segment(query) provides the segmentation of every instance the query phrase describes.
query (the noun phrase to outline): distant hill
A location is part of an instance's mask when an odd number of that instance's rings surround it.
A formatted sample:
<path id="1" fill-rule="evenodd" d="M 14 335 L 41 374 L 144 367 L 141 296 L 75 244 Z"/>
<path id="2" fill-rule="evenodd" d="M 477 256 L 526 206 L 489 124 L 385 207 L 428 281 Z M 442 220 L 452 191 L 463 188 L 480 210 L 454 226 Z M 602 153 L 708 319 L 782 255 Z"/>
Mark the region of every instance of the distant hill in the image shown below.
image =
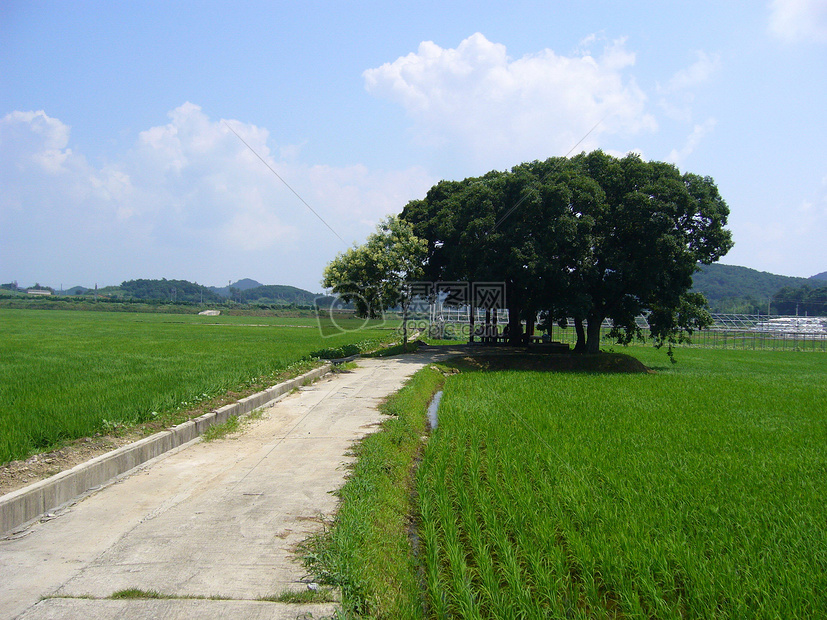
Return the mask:
<path id="1" fill-rule="evenodd" d="M 310 305 L 319 295 L 303 289 L 286 285 L 263 285 L 251 279 L 242 279 L 225 288 L 207 287 L 185 281 L 184 280 L 136 280 L 122 283 L 120 289 L 123 294 L 132 298 L 145 300 L 154 299 L 166 301 L 187 301 L 222 302 L 230 296 L 230 289 L 233 293 L 232 300 L 241 303 L 291 304 Z"/>
<path id="2" fill-rule="evenodd" d="M 809 278 L 809 280 L 827 281 L 827 271 L 814 275 Z"/>
<path id="3" fill-rule="evenodd" d="M 163 279 L 159 280 L 140 279 L 122 282 L 119 289 L 125 296 L 140 300 L 154 300 L 178 302 L 221 302 L 223 298 L 206 287 L 184 280 L 169 280 Z"/>
<path id="4" fill-rule="evenodd" d="M 263 285 L 251 279 L 242 279 L 227 287 L 208 287 L 184 280 L 169 280 L 163 279 L 140 279 L 125 281 L 118 286 L 108 286 L 92 289 L 81 286 L 75 286 L 62 292 L 62 297 L 83 297 L 91 299 L 94 294 L 95 301 L 124 303 L 135 302 L 154 304 L 226 304 L 230 301 L 235 304 L 269 306 L 313 306 L 318 299 L 320 304 L 325 307 L 334 302 L 334 298 L 289 285 Z M 5 298 L 16 296 L 25 296 L 26 290 L 18 287 L 16 281 L 6 284 L 0 284 L 0 290 Z M 49 289 L 54 296 L 56 291 Z"/>
<path id="5" fill-rule="evenodd" d="M 277 303 L 313 304 L 315 299 L 320 296 L 306 290 L 291 286 L 285 285 L 260 285 L 256 287 L 243 290 L 241 297 L 245 302 Z"/>
<path id="6" fill-rule="evenodd" d="M 240 291 L 244 291 L 263 286 L 261 283 L 251 279 L 245 278 L 229 285 L 225 287 L 216 287 L 212 286 L 207 288 L 225 298 L 230 296 L 230 288 L 236 289 Z"/>
<path id="7" fill-rule="evenodd" d="M 225 298 L 230 297 L 230 289 L 233 289 L 233 300 L 244 303 L 291 304 L 312 305 L 319 294 L 288 285 L 264 285 L 252 279 L 242 279 L 226 287 L 209 287 L 211 291 Z"/>
<path id="8" fill-rule="evenodd" d="M 258 287 L 263 286 L 262 284 L 254 280 L 247 278 L 235 282 L 232 286 L 240 290 L 244 291 Z"/>
<path id="9" fill-rule="evenodd" d="M 739 266 L 716 264 L 702 265 L 700 270 L 693 277 L 693 291 L 704 293 L 714 312 L 737 313 L 766 313 L 769 299 L 785 287 L 797 288 L 805 284 L 813 285 L 811 279 L 778 275 Z"/>

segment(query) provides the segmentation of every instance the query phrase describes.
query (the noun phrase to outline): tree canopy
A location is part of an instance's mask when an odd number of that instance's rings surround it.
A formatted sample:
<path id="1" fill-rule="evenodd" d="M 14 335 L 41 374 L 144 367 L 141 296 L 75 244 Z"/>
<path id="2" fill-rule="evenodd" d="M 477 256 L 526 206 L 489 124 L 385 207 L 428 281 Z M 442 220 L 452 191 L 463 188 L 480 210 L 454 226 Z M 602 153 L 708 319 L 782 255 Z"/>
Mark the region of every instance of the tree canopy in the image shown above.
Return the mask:
<path id="1" fill-rule="evenodd" d="M 339 298 L 348 303 L 353 303 L 359 316 L 378 319 L 385 310 L 396 306 L 404 301 L 406 284 L 421 277 L 426 248 L 425 242 L 414 235 L 411 224 L 395 216 L 389 216 L 378 225 L 376 232 L 370 235 L 365 244 L 353 247 L 337 255 L 324 269 L 322 285 L 331 289 Z"/>
<path id="2" fill-rule="evenodd" d="M 714 263 L 732 247 L 731 234 L 725 227 L 729 211 L 712 178 L 682 173 L 673 165 L 659 162 L 645 162 L 634 153 L 620 159 L 596 150 L 589 154 L 525 163 L 506 172 L 495 172 L 461 181 L 443 181 L 432 187 L 424 199 L 410 202 L 400 217 L 412 225 L 414 234 L 428 242 L 423 275 L 430 280 L 504 281 L 510 318 L 514 324 L 523 317 L 532 322 L 538 311 L 545 311 L 551 320 L 573 316 L 578 327 L 578 348 L 594 352 L 599 351 L 600 326 L 606 318 L 614 322 L 613 336 L 625 343 L 641 333 L 634 319 L 641 314 L 648 314 L 651 333 L 659 344 L 672 341 L 685 331 L 705 325 L 709 320 L 703 296 L 689 292 L 697 265 Z"/>

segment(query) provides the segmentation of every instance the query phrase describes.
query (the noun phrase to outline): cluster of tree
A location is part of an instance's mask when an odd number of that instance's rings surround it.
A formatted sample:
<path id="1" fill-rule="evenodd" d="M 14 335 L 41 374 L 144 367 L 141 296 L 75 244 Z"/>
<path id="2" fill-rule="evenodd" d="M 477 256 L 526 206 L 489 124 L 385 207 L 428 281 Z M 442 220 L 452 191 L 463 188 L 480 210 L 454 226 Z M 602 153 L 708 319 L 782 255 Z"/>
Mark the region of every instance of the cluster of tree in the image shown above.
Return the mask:
<path id="1" fill-rule="evenodd" d="M 232 298 L 243 303 L 265 303 L 292 304 L 300 306 L 308 306 L 313 304 L 318 295 L 312 293 L 306 290 L 291 286 L 285 285 L 261 285 L 254 288 L 244 290 L 236 289 L 232 290 Z"/>
<path id="2" fill-rule="evenodd" d="M 180 303 L 223 303 L 228 299 L 233 302 L 241 304 L 263 304 L 288 305 L 299 307 L 311 307 L 317 295 L 296 287 L 284 285 L 263 285 L 251 280 L 243 280 L 223 289 L 203 286 L 183 280 L 156 280 L 140 279 L 123 282 L 116 292 L 118 296 L 142 300 L 170 301 Z"/>
<path id="3" fill-rule="evenodd" d="M 421 278 L 424 274 L 423 267 L 427 252 L 427 242 L 414 235 L 413 226 L 408 222 L 391 215 L 378 225 L 377 232 L 369 236 L 365 244 L 340 253 L 325 269 L 323 275 L 323 287 L 332 289 L 339 299 L 355 308 L 356 315 L 376 319 L 384 310 L 401 305 L 403 312 L 403 345 L 407 347 L 407 322 L 405 315 L 411 295 L 405 289 L 410 282 Z"/>
<path id="4" fill-rule="evenodd" d="M 138 279 L 123 282 L 119 288 L 124 295 L 139 300 L 157 300 L 178 303 L 218 303 L 224 301 L 221 297 L 204 286 L 184 280 L 172 280 Z"/>
<path id="5" fill-rule="evenodd" d="M 30 290 L 35 291 L 50 291 L 53 295 L 56 291 L 52 288 L 47 286 L 43 286 L 38 283 L 31 287 L 19 287 L 17 282 L 15 281 L 10 283 L 0 284 L 0 289 L 7 290 L 13 292 L 19 292 L 24 293 Z"/>
<path id="6" fill-rule="evenodd" d="M 710 312 L 720 314 L 766 315 L 777 310 L 774 306 L 771 310 L 767 299 L 763 300 L 759 300 L 749 297 L 727 297 L 709 302 L 709 306 Z"/>
<path id="7" fill-rule="evenodd" d="M 404 304 L 406 297 L 402 290 L 405 283 L 423 277 L 423 263 L 426 257 L 427 245 L 425 240 L 415 237 L 412 224 L 394 216 L 389 216 L 378 225 L 377 232 L 369 236 L 365 244 L 351 248 L 337 256 L 324 270 L 322 283 L 325 288 L 330 288 L 344 302 L 353 304 L 358 316 L 378 319 L 384 310 Z"/>
<path id="8" fill-rule="evenodd" d="M 186 304 L 215 303 L 224 303 L 228 300 L 241 304 L 260 304 L 311 308 L 319 295 L 296 287 L 284 285 L 262 285 L 252 280 L 243 280 L 222 289 L 207 287 L 186 280 L 148 279 L 136 279 L 123 282 L 120 286 L 109 286 L 94 290 L 76 286 L 64 292 L 65 296 L 81 296 L 95 294 L 99 301 L 109 300 L 130 302 L 134 301 L 156 303 L 160 302 Z M 15 292 L 25 293 L 27 289 L 18 287 L 16 282 L 0 285 L 0 288 Z M 55 291 L 47 287 L 42 287 L 38 284 L 30 288 L 35 289 Z"/>
<path id="9" fill-rule="evenodd" d="M 505 282 L 510 338 L 517 343 L 522 319 L 532 331 L 535 317 L 542 311 L 553 321 L 573 316 L 578 332 L 577 350 L 599 351 L 600 327 L 606 318 L 614 321 L 613 337 L 624 343 L 641 334 L 635 318 L 647 313 L 652 335 L 658 343 L 672 342 L 683 333 L 710 323 L 704 296 L 689 291 L 698 264 L 712 264 L 732 247 L 731 235 L 725 228 L 729 211 L 711 178 L 681 173 L 674 165 L 644 161 L 635 154 L 619 159 L 597 150 L 589 154 L 522 164 L 505 173 L 497 171 L 461 181 L 443 181 L 431 188 L 424 199 L 409 202 L 400 217 L 412 226 L 413 238 L 405 241 L 411 247 L 417 238 L 426 241 L 421 276 L 430 281 Z M 325 284 L 341 295 L 348 281 L 363 287 L 389 270 L 380 268 L 376 252 L 355 248 L 333 260 L 325 274 Z M 369 239 L 368 245 L 381 249 L 389 244 Z M 390 270 L 397 277 L 406 270 Z"/>
<path id="10" fill-rule="evenodd" d="M 799 287 L 784 287 L 775 294 L 772 299 L 773 306 L 777 308 L 779 315 L 789 315 L 827 316 L 827 286 L 816 287 L 805 284 Z"/>

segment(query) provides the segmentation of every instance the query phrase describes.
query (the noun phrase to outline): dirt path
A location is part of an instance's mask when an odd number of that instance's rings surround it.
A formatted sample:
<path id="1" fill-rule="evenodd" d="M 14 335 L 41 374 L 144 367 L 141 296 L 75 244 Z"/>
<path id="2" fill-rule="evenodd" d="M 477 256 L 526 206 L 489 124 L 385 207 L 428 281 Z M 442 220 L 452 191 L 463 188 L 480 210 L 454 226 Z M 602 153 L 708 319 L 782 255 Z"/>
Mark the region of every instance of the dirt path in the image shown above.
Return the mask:
<path id="1" fill-rule="evenodd" d="M 404 357 L 360 360 L 357 370 L 327 377 L 268 407 L 262 418 L 247 425 L 240 436 L 208 443 L 197 441 L 149 462 L 119 482 L 97 492 L 50 521 L 33 526 L 13 538 L 0 540 L 0 618 L 101 618 L 142 617 L 189 618 L 231 617 L 274 618 L 319 617 L 332 613 L 333 605 L 293 605 L 257 601 L 262 597 L 307 589 L 307 577 L 295 557 L 295 547 L 335 512 L 336 499 L 332 492 L 344 483 L 352 442 L 377 428 L 382 418 L 376 407 L 381 400 L 401 387 L 406 378 L 431 361 L 435 353 L 421 353 Z M 161 600 L 111 600 L 112 593 L 131 588 L 156 592 L 172 598 Z"/>

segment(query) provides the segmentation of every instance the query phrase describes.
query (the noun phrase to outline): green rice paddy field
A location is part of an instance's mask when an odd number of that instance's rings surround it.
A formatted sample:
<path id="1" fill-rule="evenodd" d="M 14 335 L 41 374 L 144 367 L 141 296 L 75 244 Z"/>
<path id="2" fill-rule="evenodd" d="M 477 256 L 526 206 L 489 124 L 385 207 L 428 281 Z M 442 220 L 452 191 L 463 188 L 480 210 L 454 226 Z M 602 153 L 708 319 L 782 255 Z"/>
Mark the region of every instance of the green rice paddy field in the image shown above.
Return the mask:
<path id="1" fill-rule="evenodd" d="M 824 617 L 827 606 L 827 357 L 817 354 L 681 351 L 676 369 L 663 367 L 663 354 L 641 349 L 634 354 L 659 370 L 657 375 L 537 373 L 520 371 L 468 372 L 449 378 L 440 410 L 440 424 L 426 450 L 418 478 L 429 602 L 435 616 L 539 618 L 546 617 Z"/>
<path id="2" fill-rule="evenodd" d="M 673 367 L 663 351 L 637 347 L 624 350 L 657 371 L 653 374 L 487 370 L 456 363 L 462 372 L 445 377 L 438 424 L 417 457 L 415 475 L 400 473 L 392 484 L 377 482 L 395 459 L 396 445 L 413 447 L 420 439 L 424 400 L 409 402 L 418 391 L 427 397 L 434 389 L 434 372 L 428 370 L 391 403 L 386 456 L 375 455 L 382 433 L 366 438 L 352 479 L 343 491 L 343 505 L 330 533 L 312 545 L 309 563 L 325 578 L 344 587 L 345 609 L 380 618 L 827 618 L 827 356 L 819 353 L 761 352 L 680 349 Z M 380 557 L 397 547 L 410 557 Z M 364 472 L 374 463 L 374 479 Z"/>
<path id="3" fill-rule="evenodd" d="M 315 319 L 265 317 L 152 314 L 103 312 L 76 312 L 0 309 L 0 464 L 60 445 L 65 441 L 167 416 L 232 390 L 273 381 L 284 372 L 299 372 L 313 365 L 308 358 L 313 352 L 355 343 L 365 349 L 395 335 L 387 325 L 364 325 L 359 321 L 341 322 L 353 330 L 323 338 Z"/>

